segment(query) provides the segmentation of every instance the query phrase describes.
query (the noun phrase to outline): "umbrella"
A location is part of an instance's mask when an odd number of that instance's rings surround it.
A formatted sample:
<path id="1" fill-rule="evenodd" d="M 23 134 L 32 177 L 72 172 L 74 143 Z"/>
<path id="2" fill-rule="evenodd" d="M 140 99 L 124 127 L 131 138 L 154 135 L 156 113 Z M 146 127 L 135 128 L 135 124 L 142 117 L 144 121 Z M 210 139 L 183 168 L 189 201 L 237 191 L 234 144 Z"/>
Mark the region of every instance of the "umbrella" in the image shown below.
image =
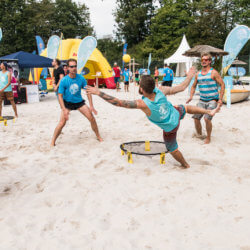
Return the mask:
<path id="1" fill-rule="evenodd" d="M 233 61 L 232 64 L 233 65 L 244 65 L 248 64 L 244 62 L 237 59 Z"/>
<path id="2" fill-rule="evenodd" d="M 238 58 L 235 58 L 237 59 L 233 61 L 232 64 L 233 65 L 235 65 L 236 69 L 236 75 L 237 81 L 239 78 L 238 69 L 238 65 L 244 65 L 248 64 L 242 61 L 238 60 Z"/>
<path id="3" fill-rule="evenodd" d="M 198 45 L 194 47 L 184 52 L 186 53 L 182 54 L 185 56 L 192 57 L 200 57 L 202 53 L 210 53 L 213 57 L 217 56 L 221 56 L 228 55 L 229 53 L 221 49 L 216 48 L 208 45 Z"/>

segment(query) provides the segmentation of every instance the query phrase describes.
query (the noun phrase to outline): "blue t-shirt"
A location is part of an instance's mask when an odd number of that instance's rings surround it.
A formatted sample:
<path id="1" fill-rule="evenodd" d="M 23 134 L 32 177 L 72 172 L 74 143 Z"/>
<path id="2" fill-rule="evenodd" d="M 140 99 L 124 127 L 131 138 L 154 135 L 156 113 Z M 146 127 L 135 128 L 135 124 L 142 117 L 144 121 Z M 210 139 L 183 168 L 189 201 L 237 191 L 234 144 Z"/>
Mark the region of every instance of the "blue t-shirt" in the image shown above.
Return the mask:
<path id="1" fill-rule="evenodd" d="M 146 117 L 150 120 L 150 121 L 158 126 L 165 131 L 168 132 L 174 129 L 178 126 L 179 122 L 179 118 L 180 114 L 179 113 L 173 106 L 169 101 L 168 103 L 166 96 L 157 88 L 154 89 L 155 97 L 154 102 L 149 99 L 143 96 L 142 98 L 145 103 L 151 111 L 151 115 Z"/>
<path id="2" fill-rule="evenodd" d="M 126 71 L 125 72 L 124 70 L 123 75 L 125 79 L 125 81 L 129 81 L 129 70 Z"/>
<path id="3" fill-rule="evenodd" d="M 7 71 L 4 73 L 3 74 L 1 70 L 0 72 L 0 90 L 4 88 L 8 83 L 8 76 L 9 72 Z M 12 91 L 11 83 L 4 91 L 4 92 L 8 92 Z"/>
<path id="4" fill-rule="evenodd" d="M 85 87 L 87 84 L 87 83 L 85 79 L 82 75 L 78 74 L 77 73 L 75 78 L 70 78 L 70 76 L 68 75 L 62 78 L 60 83 L 58 93 L 63 95 L 63 99 L 67 102 L 74 103 L 78 103 L 83 101 L 83 99 L 81 95 L 81 89 Z"/>
<path id="5" fill-rule="evenodd" d="M 171 69 L 167 67 L 168 68 L 164 68 L 163 73 L 163 74 L 167 74 L 163 77 L 163 81 L 169 81 L 173 80 L 173 73 L 172 69 Z"/>

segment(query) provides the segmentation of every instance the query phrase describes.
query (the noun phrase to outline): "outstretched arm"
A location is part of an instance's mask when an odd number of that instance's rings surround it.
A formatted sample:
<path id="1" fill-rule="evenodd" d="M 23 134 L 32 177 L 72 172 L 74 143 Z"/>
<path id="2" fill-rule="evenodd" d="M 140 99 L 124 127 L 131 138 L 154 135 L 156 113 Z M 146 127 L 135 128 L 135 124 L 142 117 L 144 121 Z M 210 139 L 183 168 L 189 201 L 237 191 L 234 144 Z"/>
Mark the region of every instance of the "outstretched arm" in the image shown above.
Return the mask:
<path id="1" fill-rule="evenodd" d="M 176 94 L 176 93 L 184 91 L 188 86 L 192 79 L 195 74 L 195 67 L 192 67 L 187 74 L 187 76 L 185 80 L 180 84 L 176 86 L 172 87 L 169 87 L 161 86 L 160 89 L 164 94 L 165 95 L 167 95 Z"/>
<path id="2" fill-rule="evenodd" d="M 140 100 L 129 101 L 125 100 L 121 100 L 119 99 L 104 93 L 105 92 L 102 92 L 98 89 L 94 87 L 87 86 L 87 92 L 88 94 L 92 94 L 100 96 L 101 98 L 115 106 L 127 108 L 132 109 L 141 109 L 142 107 Z"/>
<path id="3" fill-rule="evenodd" d="M 222 101 L 225 89 L 225 85 L 223 80 L 219 73 L 218 72 L 214 70 L 214 72 L 212 72 L 212 77 L 220 86 L 221 87 L 219 101 L 218 99 L 218 103 L 221 107 L 222 104 Z"/>

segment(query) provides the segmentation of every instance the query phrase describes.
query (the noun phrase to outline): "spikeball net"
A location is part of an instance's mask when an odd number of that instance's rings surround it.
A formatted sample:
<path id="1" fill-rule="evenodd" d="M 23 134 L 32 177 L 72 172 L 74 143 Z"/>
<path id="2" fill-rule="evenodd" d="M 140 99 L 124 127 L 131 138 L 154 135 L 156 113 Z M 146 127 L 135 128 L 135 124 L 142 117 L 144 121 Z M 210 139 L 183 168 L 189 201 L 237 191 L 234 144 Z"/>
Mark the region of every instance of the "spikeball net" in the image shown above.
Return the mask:
<path id="1" fill-rule="evenodd" d="M 4 126 L 7 126 L 7 121 L 9 120 L 13 120 L 13 124 L 15 121 L 15 117 L 13 116 L 0 116 L 0 123 L 3 122 Z"/>
<path id="2" fill-rule="evenodd" d="M 121 153 L 123 155 L 127 155 L 129 164 L 130 163 L 133 163 L 132 155 L 150 156 L 150 157 L 158 155 L 160 155 L 160 162 L 161 164 L 165 164 L 165 156 L 169 151 L 167 150 L 164 142 L 156 141 L 136 141 L 134 142 L 127 142 L 120 145 Z"/>

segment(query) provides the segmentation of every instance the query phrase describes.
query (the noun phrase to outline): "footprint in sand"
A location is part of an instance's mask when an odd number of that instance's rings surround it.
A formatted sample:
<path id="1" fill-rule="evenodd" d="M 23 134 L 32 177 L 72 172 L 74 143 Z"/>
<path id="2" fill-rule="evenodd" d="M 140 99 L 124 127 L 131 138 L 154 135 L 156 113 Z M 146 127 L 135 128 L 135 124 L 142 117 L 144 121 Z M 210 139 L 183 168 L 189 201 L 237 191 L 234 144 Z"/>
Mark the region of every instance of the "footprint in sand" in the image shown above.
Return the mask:
<path id="1" fill-rule="evenodd" d="M 211 165 L 211 163 L 207 161 L 199 159 L 190 159 L 190 161 L 191 165 L 192 163 L 200 165 Z"/>

